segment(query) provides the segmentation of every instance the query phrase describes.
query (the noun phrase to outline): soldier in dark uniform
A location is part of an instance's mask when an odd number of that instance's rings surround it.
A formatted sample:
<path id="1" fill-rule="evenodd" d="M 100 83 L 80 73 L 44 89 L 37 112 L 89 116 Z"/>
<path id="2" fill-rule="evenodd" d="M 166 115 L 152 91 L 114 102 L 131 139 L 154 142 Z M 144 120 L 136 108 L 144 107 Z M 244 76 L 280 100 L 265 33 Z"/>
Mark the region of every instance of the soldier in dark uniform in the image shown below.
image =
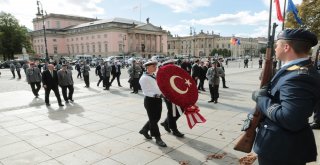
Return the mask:
<path id="1" fill-rule="evenodd" d="M 105 87 L 104 91 L 105 90 L 109 90 L 110 86 L 110 79 L 111 69 L 112 69 L 110 65 L 109 66 L 108 61 L 105 61 L 103 66 L 101 68 L 101 73 L 103 77 L 103 84 Z"/>
<path id="2" fill-rule="evenodd" d="M 313 45 L 314 47 L 318 42 L 316 35 L 309 31 L 302 29 L 286 29 L 279 34 L 275 50 L 277 59 L 281 60 L 284 64 L 272 79 L 269 86 L 253 92 L 252 99 L 256 101 L 259 108 L 263 114 L 261 122 L 258 128 L 254 146 L 254 150 L 258 155 L 258 160 L 260 165 L 304 165 L 308 162 L 316 161 L 317 155 L 317 149 L 313 132 L 308 122 L 309 116 L 310 118 L 316 105 L 320 98 L 320 76 L 312 66 L 311 61 L 308 57 L 308 53 Z"/>
<path id="3" fill-rule="evenodd" d="M 103 77 L 101 71 L 102 66 L 101 68 L 102 65 L 100 61 L 99 63 L 96 67 L 95 72 L 96 76 L 99 76 L 99 79 L 97 83 L 97 85 L 98 87 L 101 82 L 102 80 L 103 82 Z"/>
<path id="4" fill-rule="evenodd" d="M 134 91 L 130 93 L 134 93 L 137 94 L 139 89 L 139 82 L 140 74 L 142 71 L 141 67 L 138 64 L 137 65 L 135 60 L 132 61 L 132 66 L 128 69 L 128 73 L 130 77 L 131 81 L 130 83 L 132 83 L 133 90 Z"/>
<path id="5" fill-rule="evenodd" d="M 143 127 L 139 132 L 140 134 L 144 135 L 146 139 L 151 139 L 151 137 L 155 137 L 156 141 L 156 144 L 162 147 L 166 147 L 167 146 L 162 140 L 160 136 L 161 136 L 158 125 L 158 123 L 161 117 L 162 107 L 162 101 L 161 96 L 162 94 L 157 84 L 156 79 L 154 75 L 157 69 L 157 62 L 155 61 L 150 61 L 143 64 L 146 68 L 146 73 L 143 74 L 139 81 L 140 85 L 141 85 L 142 91 L 145 97 L 144 100 L 144 106 L 147 112 L 148 117 L 149 119 Z M 149 130 L 151 132 L 151 136 L 148 133 Z"/>
<path id="6" fill-rule="evenodd" d="M 83 75 L 85 83 L 85 87 L 88 88 L 90 87 L 90 83 L 89 76 L 90 67 L 88 66 L 86 62 L 85 61 L 82 67 L 81 66 L 81 71 Z"/>

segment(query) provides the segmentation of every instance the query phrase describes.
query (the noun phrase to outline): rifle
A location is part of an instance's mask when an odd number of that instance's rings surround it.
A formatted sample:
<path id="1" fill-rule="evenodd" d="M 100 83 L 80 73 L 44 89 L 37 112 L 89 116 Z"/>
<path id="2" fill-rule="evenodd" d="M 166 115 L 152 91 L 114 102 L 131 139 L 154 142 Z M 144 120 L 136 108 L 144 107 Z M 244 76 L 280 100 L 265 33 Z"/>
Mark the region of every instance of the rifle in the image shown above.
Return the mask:
<path id="1" fill-rule="evenodd" d="M 254 114 L 249 114 L 247 120 L 246 118 L 244 126 L 241 131 L 245 131 L 240 137 L 238 143 L 234 146 L 234 150 L 240 151 L 248 153 L 251 152 L 255 138 L 256 134 L 256 129 L 260 123 L 261 113 L 259 108 L 256 104 Z M 272 32 L 272 36 L 269 36 L 268 41 L 268 45 L 267 45 L 265 61 L 264 67 L 262 73 L 261 79 L 260 88 L 268 84 L 272 77 L 273 67 L 273 62 L 272 58 L 273 54 L 274 51 L 272 50 L 274 42 L 275 30 L 278 25 L 275 23 L 273 23 Z"/>

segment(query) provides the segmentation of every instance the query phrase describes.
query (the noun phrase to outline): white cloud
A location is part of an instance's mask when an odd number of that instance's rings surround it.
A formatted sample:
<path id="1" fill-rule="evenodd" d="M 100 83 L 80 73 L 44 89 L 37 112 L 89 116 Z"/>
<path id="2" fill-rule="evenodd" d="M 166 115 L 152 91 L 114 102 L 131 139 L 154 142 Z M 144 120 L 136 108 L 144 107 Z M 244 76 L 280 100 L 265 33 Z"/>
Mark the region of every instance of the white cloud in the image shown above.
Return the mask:
<path id="1" fill-rule="evenodd" d="M 253 13 L 252 15 L 250 11 L 241 11 L 235 14 L 220 14 L 219 16 L 207 18 L 199 19 L 200 20 L 193 19 L 189 21 L 184 20 L 183 22 L 185 22 L 191 24 L 195 24 L 208 26 L 217 25 L 255 25 L 262 24 L 268 21 L 268 12 L 266 11 L 262 11 L 258 13 Z"/>
<path id="2" fill-rule="evenodd" d="M 180 12 L 190 12 L 196 9 L 197 8 L 201 7 L 205 7 L 210 6 L 211 0 L 151 0 L 154 2 L 167 6 L 173 10 L 173 12 L 179 13 Z"/>
<path id="3" fill-rule="evenodd" d="M 164 25 L 163 28 L 164 30 L 171 31 L 169 32 L 173 35 L 179 34 L 179 36 L 187 36 L 191 34 L 187 33 L 190 29 L 190 27 L 186 25 Z"/>
<path id="4" fill-rule="evenodd" d="M 96 16 L 104 13 L 104 9 L 97 6 L 102 0 L 54 0 L 56 1 L 48 0 L 41 0 L 40 2 L 42 3 L 44 11 L 48 13 L 67 14 L 82 16 L 95 18 Z M 26 0 L 20 1 L 22 0 L 0 0 L 1 4 L 0 7 L 0 11 L 12 14 L 16 18 L 18 19 L 20 24 L 24 25 L 30 29 L 33 29 L 32 19 L 36 17 L 37 9 L 37 5 L 36 0 Z"/>

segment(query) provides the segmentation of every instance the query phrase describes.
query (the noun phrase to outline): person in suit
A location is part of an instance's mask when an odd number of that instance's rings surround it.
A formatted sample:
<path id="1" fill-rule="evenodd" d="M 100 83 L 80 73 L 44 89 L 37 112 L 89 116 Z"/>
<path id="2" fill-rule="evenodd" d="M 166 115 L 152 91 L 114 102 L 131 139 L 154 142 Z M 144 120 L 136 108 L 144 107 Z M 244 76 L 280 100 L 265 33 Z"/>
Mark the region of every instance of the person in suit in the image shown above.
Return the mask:
<path id="1" fill-rule="evenodd" d="M 202 60 L 200 63 L 200 74 L 199 78 L 200 82 L 199 80 L 198 90 L 205 91 L 204 86 L 204 82 L 206 78 L 206 73 L 208 69 L 208 68 L 204 63 Z"/>
<path id="2" fill-rule="evenodd" d="M 105 90 L 109 90 L 110 86 L 110 78 L 111 70 L 111 66 L 110 66 L 108 61 L 105 61 L 104 64 L 101 69 L 101 73 L 103 77 L 103 83 L 105 87 L 104 91 Z"/>
<path id="3" fill-rule="evenodd" d="M 139 89 L 139 82 L 140 74 L 142 71 L 141 67 L 137 64 L 135 60 L 132 61 L 132 66 L 128 69 L 128 73 L 130 77 L 133 89 L 133 93 L 132 91 L 131 93 L 137 94 Z"/>
<path id="4" fill-rule="evenodd" d="M 22 67 L 19 61 L 18 63 L 17 61 L 16 66 L 16 70 L 18 77 L 18 79 L 21 79 L 21 72 L 20 74 L 21 68 Z"/>
<path id="5" fill-rule="evenodd" d="M 60 92 L 59 94 L 58 83 L 58 77 L 57 72 L 58 71 L 54 70 L 54 65 L 50 64 L 49 63 L 47 67 L 48 69 L 44 71 L 43 70 L 42 76 L 42 80 L 43 86 L 45 90 L 45 102 L 47 106 L 50 106 L 49 97 L 51 89 L 52 90 L 53 90 L 57 99 L 59 106 L 65 106 L 61 103 Z"/>
<path id="6" fill-rule="evenodd" d="M 96 76 L 99 76 L 99 79 L 97 83 L 97 86 L 99 86 L 99 84 L 103 81 L 103 77 L 101 71 L 102 65 L 100 61 L 99 63 L 96 67 L 95 72 Z"/>
<path id="7" fill-rule="evenodd" d="M 85 87 L 88 88 L 90 87 L 90 83 L 89 76 L 90 67 L 88 66 L 86 62 L 85 61 L 82 67 L 81 66 L 81 71 L 83 75 L 85 83 Z"/>
<path id="8" fill-rule="evenodd" d="M 13 76 L 14 79 L 15 77 L 15 71 L 16 67 L 12 61 L 10 64 L 10 70 Z"/>
<path id="9" fill-rule="evenodd" d="M 35 67 L 35 63 L 31 62 L 33 63 L 30 63 L 30 69 L 29 67 L 26 71 L 26 77 L 28 84 L 30 84 L 32 91 L 35 97 L 38 98 L 39 96 L 39 94 L 38 93 L 41 87 L 41 79 L 42 79 L 40 70 L 36 65 Z M 36 87 L 38 88 L 35 88 Z"/>
<path id="10" fill-rule="evenodd" d="M 149 119 L 143 127 L 139 132 L 141 134 L 147 139 L 152 139 L 154 136 L 156 140 L 156 144 L 162 147 L 167 147 L 167 145 L 162 141 L 161 136 L 158 125 L 158 123 L 161 117 L 162 107 L 162 101 L 161 96 L 162 94 L 157 84 L 156 79 L 154 75 L 157 69 L 157 61 L 149 61 L 144 64 L 146 68 L 146 73 L 143 74 L 139 81 L 140 85 L 141 85 L 142 91 L 145 97 L 144 100 L 144 106 L 147 112 L 148 118 Z M 151 134 L 151 137 L 148 133 L 149 130 Z"/>
<path id="11" fill-rule="evenodd" d="M 111 72 L 112 76 L 113 76 L 111 80 L 110 85 L 112 85 L 112 83 L 115 79 L 116 78 L 117 78 L 117 82 L 119 87 L 122 87 L 120 83 L 121 67 L 121 63 L 118 61 L 114 62 L 114 65 L 112 65 L 112 68 Z"/>
<path id="12" fill-rule="evenodd" d="M 196 59 L 195 62 L 192 67 L 192 73 L 191 75 L 195 82 L 196 82 L 196 86 L 198 84 L 198 80 L 200 76 L 201 72 L 201 67 L 199 66 L 200 64 L 200 60 L 198 59 Z"/>
<path id="13" fill-rule="evenodd" d="M 208 101 L 209 103 L 214 102 L 215 104 L 218 103 L 219 93 L 220 76 L 221 77 L 225 76 L 224 75 L 224 70 L 223 72 L 222 68 L 218 67 L 218 61 L 214 61 L 212 65 L 213 66 L 209 68 L 206 74 L 206 76 L 208 79 L 209 89 L 211 97 L 211 100 Z"/>
<path id="14" fill-rule="evenodd" d="M 307 57 L 312 46 L 314 46 L 318 43 L 317 36 L 313 33 L 307 30 L 301 29 L 286 29 L 279 33 L 275 49 L 276 58 L 282 61 L 284 65 L 281 68 L 273 77 L 269 85 L 253 92 L 252 98 L 257 104 L 262 114 L 262 119 L 259 125 L 253 148 L 258 157 L 259 165 L 304 165 L 309 162 L 316 161 L 317 155 L 317 149 L 313 132 L 308 122 L 309 117 L 311 117 L 315 107 L 320 98 L 320 76 L 311 64 L 311 60 Z"/>
<path id="15" fill-rule="evenodd" d="M 62 89 L 62 94 L 64 99 L 66 103 L 69 103 L 69 99 L 72 102 L 74 102 L 73 97 L 74 88 L 73 85 L 74 84 L 71 70 L 67 69 L 68 65 L 67 64 L 63 64 L 61 70 L 60 70 L 57 72 L 58 76 L 58 83 L 59 85 Z M 69 94 L 67 96 L 67 89 L 69 90 Z"/>

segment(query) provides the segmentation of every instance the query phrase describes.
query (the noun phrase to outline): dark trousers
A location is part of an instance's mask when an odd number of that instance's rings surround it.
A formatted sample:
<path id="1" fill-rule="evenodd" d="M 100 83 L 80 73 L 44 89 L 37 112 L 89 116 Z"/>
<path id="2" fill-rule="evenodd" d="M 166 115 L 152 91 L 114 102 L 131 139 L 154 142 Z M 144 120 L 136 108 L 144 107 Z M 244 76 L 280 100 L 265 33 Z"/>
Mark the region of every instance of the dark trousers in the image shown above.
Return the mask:
<path id="1" fill-rule="evenodd" d="M 165 99 L 166 106 L 168 111 L 167 113 L 167 117 L 164 122 L 165 123 L 167 123 L 170 129 L 173 129 L 171 130 L 175 131 L 177 130 L 177 126 L 176 122 L 180 117 L 181 116 L 178 112 L 177 107 L 176 110 L 176 115 L 174 118 L 173 113 L 172 106 L 172 102 L 169 101 Z"/>
<path id="2" fill-rule="evenodd" d="M 280 161 L 272 160 L 266 158 L 260 157 L 258 155 L 258 159 L 259 165 L 306 165 L 306 163 L 298 162 L 296 162 L 288 160 L 288 162 L 284 161 Z"/>
<path id="3" fill-rule="evenodd" d="M 38 93 L 41 87 L 41 83 L 39 82 L 31 82 L 30 84 L 32 91 L 35 96 L 36 96 L 40 95 Z M 36 85 L 37 88 L 35 88 Z"/>
<path id="4" fill-rule="evenodd" d="M 312 122 L 320 124 L 320 101 L 317 102 L 319 103 L 317 103 L 315 108 L 314 109 L 314 117 L 313 115 L 314 121 Z"/>
<path id="5" fill-rule="evenodd" d="M 65 101 L 72 100 L 74 99 L 72 99 L 73 97 L 74 89 L 73 85 L 69 85 L 67 86 L 61 86 L 62 90 L 62 94 Z M 69 94 L 67 96 L 67 88 L 69 90 Z"/>
<path id="6" fill-rule="evenodd" d="M 89 79 L 89 75 L 83 75 L 84 79 L 84 80 L 86 87 L 89 87 L 90 85 Z"/>
<path id="7" fill-rule="evenodd" d="M 61 101 L 59 90 L 57 85 L 56 87 L 47 87 L 45 90 L 45 103 L 49 103 L 49 97 L 51 90 L 53 90 L 57 99 L 57 100 L 60 105 Z"/>
<path id="8" fill-rule="evenodd" d="M 199 79 L 200 81 L 199 80 L 198 90 L 204 90 L 204 83 L 205 79 Z"/>
<path id="9" fill-rule="evenodd" d="M 150 129 L 151 136 L 156 137 L 160 137 L 160 133 L 158 125 L 158 123 L 161 117 L 162 107 L 162 102 L 161 98 L 157 98 L 147 97 L 147 95 L 144 99 L 144 106 L 147 112 L 147 113 L 149 120 L 143 127 L 142 130 L 149 131 Z"/>
<path id="10" fill-rule="evenodd" d="M 219 90 L 219 85 L 215 85 L 209 84 L 209 88 L 211 97 L 211 100 L 217 101 L 218 97 L 219 99 L 219 95 L 218 88 Z"/>
<path id="11" fill-rule="evenodd" d="M 223 87 L 226 87 L 226 83 L 224 75 L 223 77 L 221 77 L 223 85 Z"/>
<path id="12" fill-rule="evenodd" d="M 133 78 L 132 83 L 133 88 L 133 92 L 134 92 L 138 93 L 139 87 L 139 78 Z"/>
<path id="13" fill-rule="evenodd" d="M 109 83 L 110 79 L 110 77 L 104 77 L 103 82 L 103 86 L 107 89 L 109 89 L 110 85 L 110 81 Z"/>
<path id="14" fill-rule="evenodd" d="M 194 77 L 192 77 L 194 80 L 196 84 L 197 87 L 198 84 L 198 79 L 197 79 Z"/>
<path id="15" fill-rule="evenodd" d="M 14 79 L 15 77 L 15 71 L 13 71 L 15 70 L 11 71 L 12 73 Z"/>
<path id="16" fill-rule="evenodd" d="M 112 82 L 113 82 L 116 77 L 117 79 L 118 86 L 122 85 L 120 83 L 120 74 L 114 74 L 111 80 L 110 84 L 112 84 Z"/>
<path id="17" fill-rule="evenodd" d="M 99 75 L 99 79 L 97 85 L 98 87 L 101 82 L 102 80 L 103 82 L 103 76 Z M 104 87 L 104 84 L 103 85 Z"/>
<path id="18" fill-rule="evenodd" d="M 82 77 L 80 69 L 76 71 L 78 71 L 77 79 L 78 78 L 80 77 L 81 79 Z"/>
<path id="19" fill-rule="evenodd" d="M 17 70 L 18 78 L 21 79 L 21 75 L 19 70 L 18 72 Z"/>

